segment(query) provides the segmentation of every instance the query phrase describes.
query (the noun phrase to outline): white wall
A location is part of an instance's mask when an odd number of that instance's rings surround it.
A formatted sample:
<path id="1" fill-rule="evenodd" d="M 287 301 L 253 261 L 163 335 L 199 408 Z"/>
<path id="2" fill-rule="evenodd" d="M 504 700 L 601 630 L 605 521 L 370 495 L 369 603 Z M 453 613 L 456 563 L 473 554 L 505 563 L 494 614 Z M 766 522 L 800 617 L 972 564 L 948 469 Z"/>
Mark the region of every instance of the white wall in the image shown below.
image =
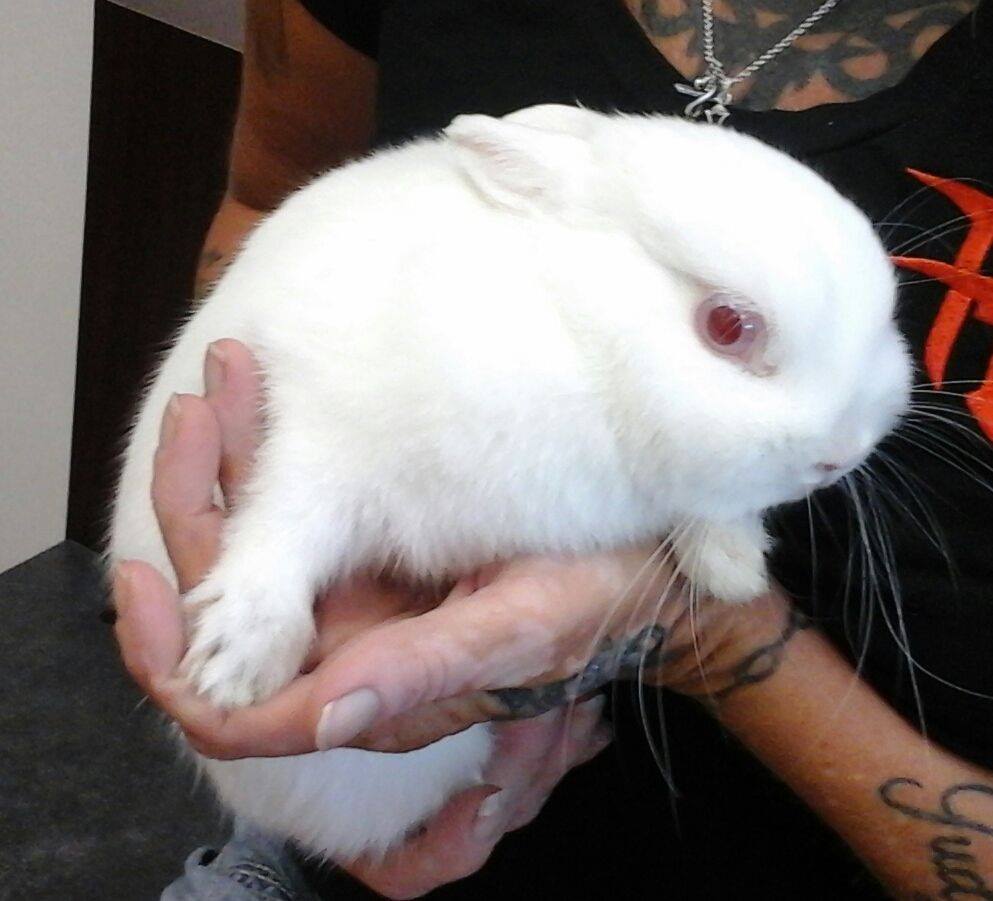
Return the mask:
<path id="1" fill-rule="evenodd" d="M 93 0 L 0 0 L 0 572 L 64 538 L 71 434 L 85 192 L 93 27 Z"/>

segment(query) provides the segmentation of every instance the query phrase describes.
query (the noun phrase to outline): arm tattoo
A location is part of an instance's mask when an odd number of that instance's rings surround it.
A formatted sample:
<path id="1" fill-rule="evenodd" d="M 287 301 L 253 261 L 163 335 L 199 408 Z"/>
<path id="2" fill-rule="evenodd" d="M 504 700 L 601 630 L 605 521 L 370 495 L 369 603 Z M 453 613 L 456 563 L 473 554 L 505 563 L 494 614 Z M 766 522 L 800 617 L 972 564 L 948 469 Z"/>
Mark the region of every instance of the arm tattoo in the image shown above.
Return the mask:
<path id="1" fill-rule="evenodd" d="M 936 809 L 928 810 L 897 797 L 897 793 L 906 794 L 905 787 L 922 790 L 923 784 L 913 778 L 895 777 L 884 782 L 878 789 L 878 795 L 886 806 L 906 817 L 944 827 L 943 831 L 928 842 L 926 848 L 934 871 L 941 885 L 936 897 L 943 899 L 977 898 L 993 901 L 993 891 L 983 875 L 977 869 L 975 856 L 967 851 L 977 838 L 989 840 L 993 839 L 993 786 L 980 783 L 965 783 L 952 785 L 941 793 Z M 961 800 L 968 797 L 973 801 L 987 799 L 991 800 L 991 816 L 986 820 L 963 814 L 959 809 Z M 914 898 L 924 898 L 929 896 L 919 895 Z"/>
<path id="2" fill-rule="evenodd" d="M 738 88 L 741 106 L 754 109 L 770 109 L 813 84 L 836 100 L 857 100 L 900 82 L 935 40 L 976 7 L 978 0 L 878 0 L 841 5 L 808 35 L 800 39 L 778 61 L 764 68 Z M 737 73 L 778 40 L 810 11 L 814 5 L 806 0 L 724 0 L 717 28 L 717 53 L 729 73 Z M 648 37 L 673 62 L 696 69 L 685 75 L 699 75 L 703 67 L 698 3 L 667 0 L 625 0 Z"/>
<path id="3" fill-rule="evenodd" d="M 587 666 L 576 676 L 533 688 L 512 688 L 496 690 L 490 693 L 508 710 L 505 718 L 512 719 L 533 717 L 559 706 L 572 702 L 594 691 L 620 676 L 637 670 L 643 658 L 648 666 L 660 652 L 667 636 L 666 629 L 657 625 L 645 629 L 624 643 L 607 638 Z"/>
<path id="4" fill-rule="evenodd" d="M 623 643 L 606 638 L 588 665 L 576 676 L 537 687 L 500 689 L 490 692 L 506 711 L 504 718 L 526 718 L 536 716 L 558 706 L 575 701 L 618 678 L 638 678 L 643 672 L 656 670 L 694 654 L 696 649 L 692 642 L 677 644 L 671 642 L 671 635 L 664 627 L 656 625 L 642 630 Z M 715 705 L 737 690 L 769 679 L 782 665 L 787 644 L 801 630 L 809 627 L 812 623 L 799 611 L 791 607 L 789 618 L 782 631 L 774 640 L 751 651 L 728 670 L 713 675 L 712 680 L 721 686 L 692 695 Z"/>
<path id="5" fill-rule="evenodd" d="M 733 693 L 746 686 L 760 683 L 768 679 L 778 671 L 785 657 L 786 646 L 799 631 L 809 628 L 813 623 L 798 609 L 791 607 L 788 620 L 779 636 L 772 641 L 753 650 L 732 667 L 728 674 L 730 681 L 724 686 L 707 691 L 705 697 L 712 705 L 716 705 Z"/>

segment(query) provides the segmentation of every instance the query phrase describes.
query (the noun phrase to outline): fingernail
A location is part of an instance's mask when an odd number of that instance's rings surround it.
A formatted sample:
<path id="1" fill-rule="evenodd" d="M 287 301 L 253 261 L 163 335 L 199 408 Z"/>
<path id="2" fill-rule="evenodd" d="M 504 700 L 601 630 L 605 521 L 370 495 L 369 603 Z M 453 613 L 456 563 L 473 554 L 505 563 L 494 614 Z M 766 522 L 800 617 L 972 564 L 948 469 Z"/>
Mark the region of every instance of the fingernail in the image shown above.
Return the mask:
<path id="1" fill-rule="evenodd" d="M 163 418 L 160 431 L 160 447 L 168 445 L 172 440 L 176 434 L 181 407 L 178 394 L 173 394 L 168 403 Z"/>
<path id="2" fill-rule="evenodd" d="M 503 818 L 497 815 L 503 811 L 505 800 L 505 793 L 497 788 L 496 792 L 485 798 L 477 811 L 474 827 L 474 835 L 478 840 L 486 842 L 491 841 L 503 832 Z"/>
<path id="3" fill-rule="evenodd" d="M 212 394 L 219 392 L 223 387 L 227 377 L 227 357 L 219 347 L 214 343 L 208 347 L 204 365 L 204 382 L 207 393 Z"/>
<path id="4" fill-rule="evenodd" d="M 337 700 L 330 702 L 324 707 L 317 725 L 315 739 L 318 750 L 326 750 L 341 746 L 369 727 L 377 717 L 381 704 L 378 694 L 372 688 L 360 688 Z"/>
<path id="5" fill-rule="evenodd" d="M 493 793 L 484 799 L 477 811 L 477 818 L 485 818 L 490 817 L 499 810 L 503 802 L 502 789 L 497 789 Z"/>

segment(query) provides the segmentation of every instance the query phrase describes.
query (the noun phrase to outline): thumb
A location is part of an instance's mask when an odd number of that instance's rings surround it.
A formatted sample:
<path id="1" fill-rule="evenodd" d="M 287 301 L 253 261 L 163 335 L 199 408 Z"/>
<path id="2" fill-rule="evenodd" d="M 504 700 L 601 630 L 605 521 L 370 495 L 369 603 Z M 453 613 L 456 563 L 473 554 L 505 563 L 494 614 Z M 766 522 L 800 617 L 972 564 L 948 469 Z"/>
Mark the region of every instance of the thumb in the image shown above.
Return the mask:
<path id="1" fill-rule="evenodd" d="M 145 691 L 151 693 L 155 680 L 171 675 L 177 667 L 185 649 L 184 625 L 178 593 L 154 567 L 142 562 L 130 561 L 118 564 L 113 577 L 113 597 L 118 616 L 115 625 L 115 632 L 126 669 Z"/>

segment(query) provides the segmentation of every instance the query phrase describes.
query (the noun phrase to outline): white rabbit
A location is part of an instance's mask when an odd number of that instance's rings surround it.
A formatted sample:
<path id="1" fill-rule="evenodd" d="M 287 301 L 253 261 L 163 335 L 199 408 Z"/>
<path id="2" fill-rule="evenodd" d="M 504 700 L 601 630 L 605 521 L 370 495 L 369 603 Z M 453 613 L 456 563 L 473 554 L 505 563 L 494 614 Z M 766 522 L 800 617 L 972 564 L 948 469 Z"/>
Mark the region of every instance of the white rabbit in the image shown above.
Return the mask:
<path id="1" fill-rule="evenodd" d="M 186 323 L 145 398 L 130 439 L 113 516 L 111 556 L 143 559 L 171 572 L 148 496 L 162 411 L 173 392 L 202 392 L 201 365 L 208 343 L 229 336 L 249 344 L 262 366 L 268 427 L 249 487 L 228 521 L 223 554 L 205 581 L 186 596 L 194 627 L 186 665 L 199 689 L 221 705 L 244 705 L 273 693 L 296 674 L 314 634 L 311 602 L 320 585 L 396 560 L 410 577 L 438 579 L 467 572 L 491 560 L 527 553 L 585 553 L 680 531 L 677 549 L 699 587 L 731 602 L 747 600 L 765 588 L 763 511 L 828 483 L 858 465 L 896 422 L 908 404 L 911 364 L 893 320 L 896 279 L 867 218 L 807 167 L 734 131 L 657 116 L 609 116 L 568 107 L 541 105 L 505 117 L 459 116 L 442 135 L 378 153 L 323 176 L 293 195 L 253 233 L 206 303 Z M 478 779 L 491 747 L 487 728 L 478 726 L 413 754 L 383 755 L 345 749 L 283 759 L 204 762 L 223 800 L 235 811 L 321 855 L 343 858 L 388 848 L 450 795 Z"/>

